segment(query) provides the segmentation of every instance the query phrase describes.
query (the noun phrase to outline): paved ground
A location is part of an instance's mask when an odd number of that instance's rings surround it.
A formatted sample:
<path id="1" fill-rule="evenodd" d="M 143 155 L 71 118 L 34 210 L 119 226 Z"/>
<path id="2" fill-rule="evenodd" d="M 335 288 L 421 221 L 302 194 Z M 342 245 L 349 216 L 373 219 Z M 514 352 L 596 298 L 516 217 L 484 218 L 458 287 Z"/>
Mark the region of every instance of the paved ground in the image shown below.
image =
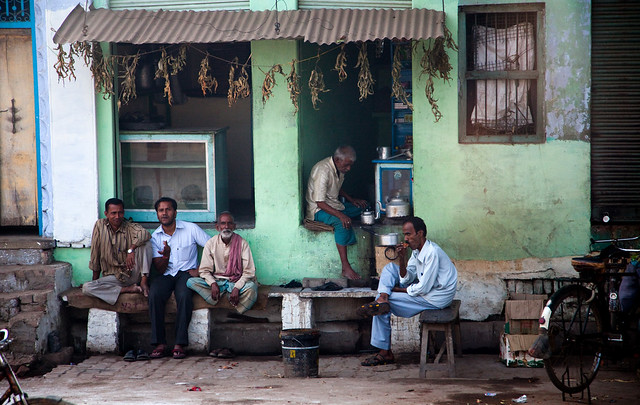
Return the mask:
<path id="1" fill-rule="evenodd" d="M 397 364 L 364 368 L 359 363 L 366 355 L 340 356 L 320 356 L 319 378 L 282 378 L 284 370 L 282 359 L 278 357 L 240 357 L 230 360 L 216 359 L 204 356 L 191 356 L 183 360 L 163 359 L 128 363 L 113 355 L 91 356 L 80 364 L 59 366 L 45 376 L 22 379 L 20 384 L 32 396 L 59 396 L 77 405 L 86 404 L 324 404 L 513 404 L 512 399 L 527 395 L 527 404 L 563 404 L 561 393 L 549 382 L 544 369 L 520 368 L 507 368 L 493 355 L 467 355 L 456 359 L 458 379 L 445 378 L 445 373 L 432 372 L 426 380 L 418 379 L 418 360 L 416 355 L 399 356 Z M 591 389 L 592 404 L 640 404 L 640 381 L 633 370 L 607 365 L 601 371 Z M 567 403 L 587 403 L 586 399 L 582 401 L 573 400 Z M 202 391 L 189 391 L 193 386 L 199 387 Z M 494 397 L 485 396 L 485 393 L 496 393 Z"/>

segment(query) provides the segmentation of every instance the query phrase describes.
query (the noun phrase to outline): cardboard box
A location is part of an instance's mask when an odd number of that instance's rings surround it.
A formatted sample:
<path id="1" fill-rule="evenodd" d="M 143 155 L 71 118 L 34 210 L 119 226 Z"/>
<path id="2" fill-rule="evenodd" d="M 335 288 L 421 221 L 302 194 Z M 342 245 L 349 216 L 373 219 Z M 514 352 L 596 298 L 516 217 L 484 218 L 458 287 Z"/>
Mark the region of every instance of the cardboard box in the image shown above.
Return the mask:
<path id="1" fill-rule="evenodd" d="M 513 367 L 528 367 L 537 368 L 545 366 L 542 359 L 531 357 L 527 352 L 527 351 L 535 341 L 539 335 L 523 334 L 525 335 L 515 335 L 502 333 L 500 337 L 500 359 L 506 366 Z"/>
<path id="2" fill-rule="evenodd" d="M 540 295 L 513 293 L 510 300 L 505 301 L 505 332 L 511 334 L 538 334 L 538 320 L 547 301 L 547 295 Z"/>

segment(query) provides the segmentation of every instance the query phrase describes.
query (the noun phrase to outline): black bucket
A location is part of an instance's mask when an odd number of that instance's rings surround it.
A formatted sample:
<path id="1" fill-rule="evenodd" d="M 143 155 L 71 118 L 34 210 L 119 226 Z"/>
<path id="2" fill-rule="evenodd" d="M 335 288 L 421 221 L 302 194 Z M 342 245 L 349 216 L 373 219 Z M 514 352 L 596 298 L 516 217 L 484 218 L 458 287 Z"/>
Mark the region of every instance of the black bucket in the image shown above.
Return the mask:
<path id="1" fill-rule="evenodd" d="M 289 329 L 287 330 L 282 330 L 280 334 L 284 367 L 284 376 L 288 378 L 291 377 L 318 377 L 319 351 L 319 344 L 320 332 L 315 329 Z"/>

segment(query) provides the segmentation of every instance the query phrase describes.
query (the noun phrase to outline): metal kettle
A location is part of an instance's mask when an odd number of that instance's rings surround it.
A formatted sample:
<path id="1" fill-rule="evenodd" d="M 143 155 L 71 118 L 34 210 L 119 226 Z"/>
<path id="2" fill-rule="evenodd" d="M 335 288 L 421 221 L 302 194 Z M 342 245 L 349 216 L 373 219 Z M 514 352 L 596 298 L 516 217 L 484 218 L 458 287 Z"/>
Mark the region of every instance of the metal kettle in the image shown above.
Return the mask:
<path id="1" fill-rule="evenodd" d="M 385 212 L 385 215 L 389 218 L 405 217 L 410 215 L 410 203 L 407 201 L 399 197 L 388 199 L 385 209 L 379 201 L 377 202 L 378 206 L 380 212 Z"/>
<path id="2" fill-rule="evenodd" d="M 368 208 L 366 210 L 361 213 L 361 220 L 362 224 L 367 225 L 371 225 L 375 224 L 375 220 L 379 219 L 379 213 L 376 213 Z"/>

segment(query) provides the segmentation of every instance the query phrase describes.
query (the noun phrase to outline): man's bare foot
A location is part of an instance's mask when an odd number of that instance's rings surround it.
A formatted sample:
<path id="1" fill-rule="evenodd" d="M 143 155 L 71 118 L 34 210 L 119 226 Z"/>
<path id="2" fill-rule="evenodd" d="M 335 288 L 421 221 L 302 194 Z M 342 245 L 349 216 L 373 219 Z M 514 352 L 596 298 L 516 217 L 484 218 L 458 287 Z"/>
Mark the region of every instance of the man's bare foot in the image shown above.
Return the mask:
<path id="1" fill-rule="evenodd" d="M 132 286 L 122 287 L 122 288 L 120 292 L 123 293 L 142 293 L 143 291 L 141 287 L 137 285 L 130 285 Z"/>
<path id="2" fill-rule="evenodd" d="M 347 279 L 356 280 L 361 279 L 361 276 L 352 269 L 351 266 L 346 266 L 342 268 L 342 276 L 346 277 Z"/>

